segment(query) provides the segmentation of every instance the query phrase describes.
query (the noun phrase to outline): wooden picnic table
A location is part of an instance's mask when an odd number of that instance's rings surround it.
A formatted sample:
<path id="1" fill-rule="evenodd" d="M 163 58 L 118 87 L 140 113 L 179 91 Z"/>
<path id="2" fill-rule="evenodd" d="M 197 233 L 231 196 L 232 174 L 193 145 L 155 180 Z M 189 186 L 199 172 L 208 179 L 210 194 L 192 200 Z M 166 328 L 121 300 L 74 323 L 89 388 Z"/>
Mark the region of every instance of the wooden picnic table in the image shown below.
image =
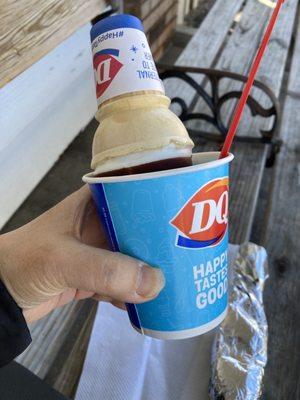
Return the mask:
<path id="1" fill-rule="evenodd" d="M 231 214 L 230 237 L 232 243 L 241 243 L 253 237 L 268 250 L 270 262 L 270 278 L 266 290 L 265 300 L 269 326 L 269 358 L 264 385 L 265 399 L 283 400 L 299 398 L 300 336 L 299 326 L 300 310 L 297 300 L 300 284 L 296 274 L 300 256 L 298 243 L 300 218 L 299 204 L 299 171 L 300 81 L 299 77 L 300 61 L 299 0 L 289 0 L 284 7 L 259 73 L 258 79 L 268 85 L 283 103 L 283 119 L 279 134 L 284 143 L 273 168 L 265 169 L 269 146 L 264 143 L 249 143 L 237 142 L 232 149 L 235 156 L 231 169 Z M 178 59 L 175 65 L 211 68 L 247 74 L 271 10 L 261 2 L 249 0 L 217 0 L 198 30 Z M 90 300 L 69 305 L 38 322 L 32 328 L 33 344 L 18 360 L 67 396 L 73 396 L 79 379 L 97 306 Z M 204 100 L 195 97 L 195 91 L 178 80 L 166 81 L 166 92 L 172 97 L 180 95 L 192 110 L 205 110 Z M 246 113 L 239 131 L 240 136 L 258 136 L 260 128 L 269 129 L 273 121 L 253 117 Z M 234 81 L 224 80 L 221 85 L 222 93 L 241 89 L 242 84 Z M 216 150 L 216 143 L 208 140 L 200 140 L 196 151 Z M 264 107 L 268 107 L 268 100 L 258 89 L 252 94 Z M 224 115 L 227 122 L 232 114 L 235 102 L 224 105 Z M 212 131 L 208 125 L 194 120 L 190 125 L 194 129 Z M 80 184 L 67 175 L 65 187 L 71 190 Z M 207 81 L 197 76 L 198 83 L 207 89 Z M 293 36 L 297 40 L 293 47 Z"/>

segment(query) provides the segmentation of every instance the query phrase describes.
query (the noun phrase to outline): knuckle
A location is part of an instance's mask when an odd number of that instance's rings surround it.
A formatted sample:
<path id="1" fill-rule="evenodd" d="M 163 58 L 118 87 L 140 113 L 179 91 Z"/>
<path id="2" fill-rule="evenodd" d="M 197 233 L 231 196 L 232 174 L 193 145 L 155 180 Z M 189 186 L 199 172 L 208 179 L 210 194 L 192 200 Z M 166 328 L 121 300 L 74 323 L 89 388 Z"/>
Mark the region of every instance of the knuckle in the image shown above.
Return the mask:
<path id="1" fill-rule="evenodd" d="M 105 293 L 117 297 L 122 297 L 127 296 L 135 292 L 136 287 L 136 283 L 138 280 L 138 270 L 127 264 L 120 255 L 116 253 L 111 256 L 109 261 L 105 262 L 103 266 L 102 282 L 102 286 Z"/>
<path id="2" fill-rule="evenodd" d="M 67 287 L 64 265 L 65 267 L 66 260 L 60 246 L 57 245 L 57 240 L 49 240 L 42 244 L 39 249 L 37 253 L 36 263 L 38 263 L 42 272 L 43 270 L 44 279 L 56 287 L 61 289 Z"/>
<path id="3" fill-rule="evenodd" d="M 110 293 L 114 293 L 116 290 L 116 279 L 117 281 L 116 274 L 116 267 L 111 265 L 107 263 L 105 263 L 103 267 L 103 273 L 101 278 L 102 282 L 100 284 L 103 288 L 104 293 L 108 294 Z"/>

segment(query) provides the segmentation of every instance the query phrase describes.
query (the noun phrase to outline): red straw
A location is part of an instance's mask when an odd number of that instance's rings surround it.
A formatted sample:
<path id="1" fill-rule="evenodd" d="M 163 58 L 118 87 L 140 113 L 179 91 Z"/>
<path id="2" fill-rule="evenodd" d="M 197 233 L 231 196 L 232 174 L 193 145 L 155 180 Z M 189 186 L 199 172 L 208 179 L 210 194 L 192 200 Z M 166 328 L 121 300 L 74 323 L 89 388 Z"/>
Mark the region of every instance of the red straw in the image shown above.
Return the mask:
<path id="1" fill-rule="evenodd" d="M 270 38 L 278 17 L 281 7 L 285 0 L 278 0 L 275 9 L 273 13 L 261 44 L 257 54 L 250 71 L 249 76 L 241 97 L 237 105 L 232 122 L 225 140 L 223 147 L 221 151 L 220 158 L 224 158 L 228 155 L 232 143 L 238 127 L 249 95 L 252 87 L 263 56 L 269 42 Z"/>

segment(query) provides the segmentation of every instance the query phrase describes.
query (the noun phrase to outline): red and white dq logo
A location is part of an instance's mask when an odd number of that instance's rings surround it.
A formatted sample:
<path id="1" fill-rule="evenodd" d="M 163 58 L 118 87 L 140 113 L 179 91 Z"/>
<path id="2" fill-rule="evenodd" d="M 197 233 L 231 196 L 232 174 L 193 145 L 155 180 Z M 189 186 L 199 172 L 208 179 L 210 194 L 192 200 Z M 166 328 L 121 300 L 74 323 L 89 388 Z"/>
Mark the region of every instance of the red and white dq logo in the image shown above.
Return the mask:
<path id="1" fill-rule="evenodd" d="M 228 177 L 210 181 L 199 189 L 187 202 L 178 213 L 169 223 L 176 228 L 178 232 L 176 245 L 181 247 L 190 248 L 205 248 L 213 246 L 219 243 L 225 235 L 228 223 Z"/>
<path id="2" fill-rule="evenodd" d="M 110 85 L 117 74 L 122 67 L 124 65 L 116 59 L 113 55 L 119 55 L 119 50 L 113 49 L 107 49 L 99 52 L 95 54 L 93 61 L 94 70 L 96 85 L 96 93 L 98 98 L 103 94 Z"/>

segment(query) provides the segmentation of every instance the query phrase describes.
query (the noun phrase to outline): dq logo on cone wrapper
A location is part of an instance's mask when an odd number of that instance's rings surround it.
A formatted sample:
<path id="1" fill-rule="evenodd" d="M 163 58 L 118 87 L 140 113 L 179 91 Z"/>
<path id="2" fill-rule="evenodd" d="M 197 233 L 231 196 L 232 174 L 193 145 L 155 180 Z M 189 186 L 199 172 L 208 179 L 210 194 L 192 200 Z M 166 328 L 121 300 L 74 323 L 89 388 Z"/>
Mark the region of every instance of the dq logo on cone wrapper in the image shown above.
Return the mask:
<path id="1" fill-rule="evenodd" d="M 209 182 L 200 188 L 185 204 L 170 223 L 173 226 L 177 229 L 176 246 L 193 249 L 206 248 L 214 246 L 221 242 L 225 235 L 228 224 L 228 178 L 220 178 Z"/>
<path id="2" fill-rule="evenodd" d="M 93 62 L 95 78 L 96 86 L 96 90 L 97 98 L 101 96 L 106 90 L 110 85 L 121 68 L 124 65 L 113 56 L 119 56 L 119 50 L 115 49 L 105 49 L 96 53 L 94 56 Z"/>

